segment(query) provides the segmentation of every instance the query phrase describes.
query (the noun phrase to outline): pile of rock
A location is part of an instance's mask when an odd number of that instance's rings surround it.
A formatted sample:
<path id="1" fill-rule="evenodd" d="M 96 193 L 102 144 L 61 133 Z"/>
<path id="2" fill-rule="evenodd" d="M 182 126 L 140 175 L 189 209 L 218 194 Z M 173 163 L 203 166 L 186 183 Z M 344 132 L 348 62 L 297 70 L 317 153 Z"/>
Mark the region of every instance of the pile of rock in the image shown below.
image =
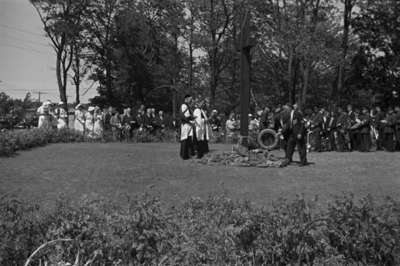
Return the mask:
<path id="1" fill-rule="evenodd" d="M 239 152 L 235 151 L 229 152 L 221 152 L 211 153 L 198 160 L 199 163 L 207 165 L 222 165 L 226 166 L 247 167 L 259 167 L 263 168 L 272 167 L 284 167 L 288 165 L 288 161 L 285 159 L 279 158 L 268 152 L 263 150 L 258 149 L 256 150 L 251 150 L 246 154 Z"/>

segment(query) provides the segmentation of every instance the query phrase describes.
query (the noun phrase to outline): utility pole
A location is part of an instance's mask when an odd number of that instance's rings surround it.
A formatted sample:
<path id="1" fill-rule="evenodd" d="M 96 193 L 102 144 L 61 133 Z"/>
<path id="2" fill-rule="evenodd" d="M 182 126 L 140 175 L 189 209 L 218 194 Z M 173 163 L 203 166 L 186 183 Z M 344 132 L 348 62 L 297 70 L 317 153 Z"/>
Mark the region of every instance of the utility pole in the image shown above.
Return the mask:
<path id="1" fill-rule="evenodd" d="M 38 102 L 41 103 L 41 96 L 45 94 L 47 94 L 47 93 L 40 91 L 36 91 L 38 92 L 33 92 L 38 94 Z"/>

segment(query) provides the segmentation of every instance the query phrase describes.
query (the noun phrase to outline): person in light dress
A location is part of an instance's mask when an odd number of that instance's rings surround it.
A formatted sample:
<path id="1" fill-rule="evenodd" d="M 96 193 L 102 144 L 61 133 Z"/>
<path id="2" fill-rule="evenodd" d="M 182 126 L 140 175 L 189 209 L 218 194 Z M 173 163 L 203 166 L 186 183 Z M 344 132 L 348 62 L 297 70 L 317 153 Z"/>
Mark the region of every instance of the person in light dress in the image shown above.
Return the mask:
<path id="1" fill-rule="evenodd" d="M 38 116 L 39 114 L 38 124 L 38 128 L 49 129 L 53 128 L 52 127 L 51 122 L 51 117 L 50 110 L 51 102 L 49 101 L 45 101 L 37 110 Z"/>
<path id="2" fill-rule="evenodd" d="M 83 106 L 80 104 L 78 104 L 75 108 L 75 114 L 74 129 L 79 132 L 83 134 L 85 131 L 85 114 Z"/>

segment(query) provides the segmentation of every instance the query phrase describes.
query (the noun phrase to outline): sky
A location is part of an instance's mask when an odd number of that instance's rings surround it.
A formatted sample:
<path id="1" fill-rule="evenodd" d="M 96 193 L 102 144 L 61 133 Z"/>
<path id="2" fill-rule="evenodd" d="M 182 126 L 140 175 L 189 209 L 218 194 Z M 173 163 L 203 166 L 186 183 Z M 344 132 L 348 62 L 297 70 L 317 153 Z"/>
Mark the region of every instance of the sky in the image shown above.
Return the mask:
<path id="1" fill-rule="evenodd" d="M 14 98 L 24 98 L 27 92 L 31 92 L 33 98 L 38 98 L 38 93 L 43 92 L 41 101 L 48 99 L 54 102 L 59 102 L 58 89 L 55 71 L 55 56 L 54 51 L 44 33 L 42 24 L 38 15 L 33 7 L 28 0 L 0 0 L 0 92 L 4 92 Z M 91 98 L 97 95 L 96 89 L 92 88 L 85 95 L 81 96 L 81 102 L 86 103 Z M 74 85 L 68 83 L 67 95 L 71 97 L 67 100 L 72 103 L 75 99 Z M 90 86 L 91 82 L 81 85 L 81 92 L 84 92 Z"/>

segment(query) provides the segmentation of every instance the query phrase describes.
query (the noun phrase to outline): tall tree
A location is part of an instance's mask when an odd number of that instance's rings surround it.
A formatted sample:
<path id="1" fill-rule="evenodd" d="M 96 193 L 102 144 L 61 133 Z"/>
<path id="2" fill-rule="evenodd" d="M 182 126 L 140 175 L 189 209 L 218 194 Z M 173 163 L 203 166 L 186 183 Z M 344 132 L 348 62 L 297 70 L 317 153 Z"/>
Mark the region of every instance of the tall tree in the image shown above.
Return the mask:
<path id="1" fill-rule="evenodd" d="M 88 1 L 58 0 L 30 0 L 30 1 L 36 10 L 44 26 L 44 30 L 48 38 L 51 40 L 52 46 L 56 54 L 56 74 L 60 98 L 60 100 L 64 102 L 64 108 L 67 109 L 67 95 L 68 73 L 73 63 L 74 47 L 73 45 L 79 36 L 81 29 L 82 17 L 87 6 Z"/>

